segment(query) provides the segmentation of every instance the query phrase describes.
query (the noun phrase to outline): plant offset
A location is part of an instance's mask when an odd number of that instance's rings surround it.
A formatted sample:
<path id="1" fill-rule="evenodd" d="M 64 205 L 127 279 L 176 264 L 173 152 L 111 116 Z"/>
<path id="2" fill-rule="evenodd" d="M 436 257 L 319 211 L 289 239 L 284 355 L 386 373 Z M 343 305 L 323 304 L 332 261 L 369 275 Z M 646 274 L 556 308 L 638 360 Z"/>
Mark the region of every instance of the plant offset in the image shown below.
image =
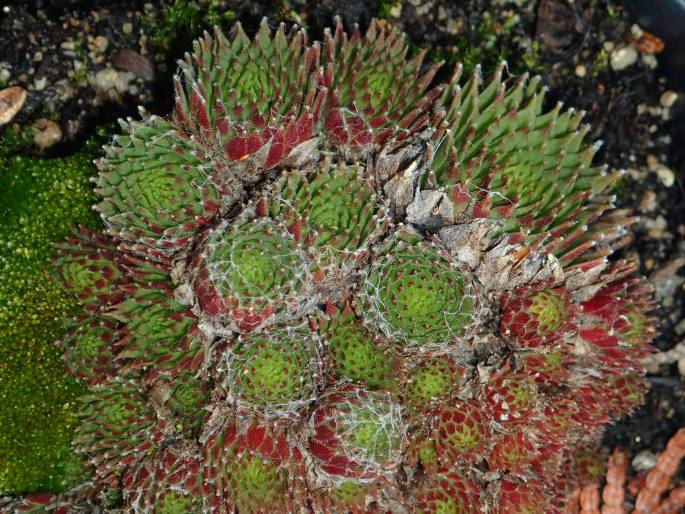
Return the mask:
<path id="1" fill-rule="evenodd" d="M 94 468 L 94 480 L 58 497 L 30 496 L 22 506 L 76 512 L 91 505 L 137 513 L 361 512 L 555 513 L 575 484 L 567 474 L 575 451 L 599 437 L 606 422 L 638 406 L 645 387 L 640 362 L 652 336 L 650 289 L 631 262 L 607 259 L 628 237 L 629 214 L 612 207 L 611 187 L 620 175 L 590 164 L 598 146 L 585 143 L 580 114 L 557 107 L 545 112 L 540 83 L 525 76 L 503 79 L 503 65 L 485 82 L 478 71 L 463 81 L 458 68 L 447 83 L 434 83 L 438 65 L 422 67 L 422 54 L 408 60 L 404 36 L 378 21 L 365 33 L 344 34 L 340 25 L 320 43 L 309 44 L 304 33 L 261 27 L 253 41 L 237 26 L 233 38 L 205 35 L 186 58 L 174 83 L 177 103 L 169 120 L 154 116 L 126 123 L 99 163 L 97 208 L 108 230 L 102 235 L 83 229 L 62 244 L 58 265 L 66 285 L 84 305 L 63 343 L 68 368 L 87 384 L 75 445 Z"/>

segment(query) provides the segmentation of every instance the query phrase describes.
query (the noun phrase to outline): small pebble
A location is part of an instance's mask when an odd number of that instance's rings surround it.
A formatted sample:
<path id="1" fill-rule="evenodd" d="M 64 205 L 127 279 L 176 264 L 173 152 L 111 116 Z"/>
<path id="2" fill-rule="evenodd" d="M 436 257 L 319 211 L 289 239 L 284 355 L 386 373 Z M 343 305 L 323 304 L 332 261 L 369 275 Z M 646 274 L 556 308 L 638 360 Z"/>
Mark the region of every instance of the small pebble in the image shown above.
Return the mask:
<path id="1" fill-rule="evenodd" d="M 34 142 L 39 148 L 44 149 L 52 146 L 62 139 L 62 131 L 60 126 L 54 121 L 42 118 L 33 123 L 34 131 Z"/>
<path id="2" fill-rule="evenodd" d="M 23 88 L 16 86 L 0 90 L 0 125 L 7 123 L 17 114 L 25 102 L 27 94 Z"/>
<path id="3" fill-rule="evenodd" d="M 122 32 L 125 34 L 129 34 L 132 32 L 133 28 L 133 26 L 131 22 L 124 22 L 122 26 Z"/>
<path id="4" fill-rule="evenodd" d="M 660 97 L 660 104 L 664 107 L 668 108 L 672 107 L 675 103 L 678 97 L 677 93 L 670 90 L 666 90 Z"/>
<path id="5" fill-rule="evenodd" d="M 401 16 L 402 10 L 402 3 L 397 3 L 399 4 L 396 4 L 392 7 L 391 8 L 389 12 L 390 16 L 394 18 L 398 18 Z"/>
<path id="6" fill-rule="evenodd" d="M 657 455 L 653 452 L 649 450 L 643 450 L 634 457 L 632 461 L 632 466 L 636 471 L 641 472 L 646 471 L 651 469 L 656 465 Z"/>
<path id="7" fill-rule="evenodd" d="M 154 79 L 154 69 L 150 60 L 136 52 L 128 49 L 120 49 L 113 60 L 113 65 L 116 69 L 132 73 L 134 76 L 142 78 L 147 81 L 150 81 Z"/>
<path id="8" fill-rule="evenodd" d="M 587 70 L 585 66 L 581 64 L 578 64 L 575 69 L 575 72 L 576 76 L 581 77 L 581 78 L 586 76 Z"/>
<path id="9" fill-rule="evenodd" d="M 642 54 L 642 62 L 647 65 L 650 69 L 655 69 L 658 65 L 658 61 L 655 55 L 651 54 Z"/>
<path id="10" fill-rule="evenodd" d="M 646 162 L 647 166 L 650 171 L 656 171 L 656 170 L 660 163 L 656 156 L 652 154 L 648 154 L 646 157 Z"/>
<path id="11" fill-rule="evenodd" d="M 40 91 L 44 90 L 47 84 L 47 77 L 41 77 L 40 79 L 36 79 L 34 82 L 34 87 L 36 91 Z"/>
<path id="12" fill-rule="evenodd" d="M 663 216 L 659 215 L 656 219 L 649 219 L 645 220 L 645 226 L 648 230 L 648 234 L 650 238 L 658 240 L 664 237 L 668 224 L 667 220 Z"/>
<path id="13" fill-rule="evenodd" d="M 99 35 L 94 39 L 93 43 L 95 51 L 97 52 L 104 53 L 108 46 L 108 39 L 101 35 Z"/>
<path id="14" fill-rule="evenodd" d="M 677 367 L 680 375 L 684 377 L 685 377 L 685 356 L 677 361 Z"/>
<path id="15" fill-rule="evenodd" d="M 674 185 L 675 181 L 675 173 L 671 169 L 661 163 L 656 169 L 655 172 L 657 176 L 661 182 L 665 187 L 670 187 Z"/>
<path id="16" fill-rule="evenodd" d="M 638 53 L 632 46 L 625 46 L 612 51 L 610 58 L 610 64 L 613 70 L 618 71 L 625 69 L 635 64 L 638 58 Z"/>
<path id="17" fill-rule="evenodd" d="M 463 26 L 463 21 L 461 20 L 457 20 L 453 18 L 450 18 L 447 23 L 446 29 L 448 33 L 455 35 L 459 33 L 462 30 Z"/>
<path id="18" fill-rule="evenodd" d="M 94 79 L 93 86 L 102 90 L 103 91 L 108 91 L 113 87 L 118 75 L 117 71 L 112 68 L 104 68 L 96 73 Z"/>
<path id="19" fill-rule="evenodd" d="M 656 210 L 657 206 L 657 196 L 655 192 L 647 190 L 644 194 L 640 201 L 639 208 L 640 212 L 647 213 Z"/>
<path id="20" fill-rule="evenodd" d="M 134 74 L 130 72 L 121 72 L 117 74 L 117 76 L 114 85 L 118 92 L 123 93 L 128 90 L 130 81 L 134 79 Z"/>

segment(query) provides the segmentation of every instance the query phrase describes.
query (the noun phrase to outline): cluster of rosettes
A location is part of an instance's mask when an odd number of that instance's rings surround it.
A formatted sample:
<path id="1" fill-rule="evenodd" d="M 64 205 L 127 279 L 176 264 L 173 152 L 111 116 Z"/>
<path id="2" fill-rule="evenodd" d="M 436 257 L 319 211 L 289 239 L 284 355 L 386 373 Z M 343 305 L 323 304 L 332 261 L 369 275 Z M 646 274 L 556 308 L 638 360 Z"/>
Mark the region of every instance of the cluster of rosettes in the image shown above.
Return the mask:
<path id="1" fill-rule="evenodd" d="M 84 303 L 84 313 L 63 343 L 69 368 L 89 385 L 76 444 L 96 470 L 88 502 L 115 502 L 120 490 L 120 509 L 138 513 L 362 513 L 369 512 L 550 514 L 562 503 L 564 463 L 577 447 L 598 436 L 605 422 L 638 406 L 643 389 L 641 362 L 652 336 L 650 290 L 631 263 L 606 259 L 626 239 L 627 213 L 614 210 L 609 190 L 617 175 L 590 165 L 596 147 L 582 143 L 587 131 L 574 111 L 545 110 L 538 80 L 519 77 L 502 80 L 503 65 L 483 87 L 479 69 L 460 87 L 460 68 L 446 84 L 432 84 L 437 66 L 422 67 L 422 53 L 409 61 L 403 36 L 379 21 L 347 37 L 340 25 L 320 43 L 309 44 L 303 32 L 271 31 L 265 22 L 251 41 L 237 24 L 233 38 L 205 35 L 186 58 L 175 81 L 176 105 L 171 118 L 150 117 L 126 124 L 100 161 L 97 188 L 106 235 L 82 232 L 62 245 L 59 264 L 67 286 Z"/>

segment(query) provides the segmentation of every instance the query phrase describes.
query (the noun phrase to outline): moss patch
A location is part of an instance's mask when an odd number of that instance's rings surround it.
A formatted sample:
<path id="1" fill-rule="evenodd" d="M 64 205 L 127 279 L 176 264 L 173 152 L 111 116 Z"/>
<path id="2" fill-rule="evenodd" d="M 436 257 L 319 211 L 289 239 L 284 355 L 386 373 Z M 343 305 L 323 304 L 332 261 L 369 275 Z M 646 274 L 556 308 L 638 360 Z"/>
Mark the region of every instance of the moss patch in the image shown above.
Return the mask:
<path id="1" fill-rule="evenodd" d="M 19 156 L 0 158 L 0 405 L 0 494 L 14 494 L 39 490 L 58 491 L 70 486 L 81 477 L 82 470 L 71 453 L 70 444 L 75 424 L 76 398 L 80 392 L 79 384 L 66 376 L 59 349 L 53 342 L 64 334 L 64 321 L 76 311 L 76 301 L 63 291 L 52 279 L 53 274 L 50 260 L 54 254 L 51 243 L 66 237 L 71 226 L 81 223 L 96 227 L 98 222 L 91 209 L 95 198 L 88 178 L 96 172 L 92 162 L 103 139 L 99 136 L 88 143 L 80 153 L 61 159 L 42 159 Z"/>

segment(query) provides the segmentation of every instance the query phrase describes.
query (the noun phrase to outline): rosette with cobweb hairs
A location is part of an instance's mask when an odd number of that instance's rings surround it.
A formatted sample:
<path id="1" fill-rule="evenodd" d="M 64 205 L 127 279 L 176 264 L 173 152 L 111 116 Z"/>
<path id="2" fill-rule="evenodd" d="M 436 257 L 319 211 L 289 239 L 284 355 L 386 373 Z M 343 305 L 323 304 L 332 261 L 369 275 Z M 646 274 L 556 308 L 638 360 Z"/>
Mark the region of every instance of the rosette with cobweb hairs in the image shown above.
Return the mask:
<path id="1" fill-rule="evenodd" d="M 607 259 L 627 239 L 630 215 L 614 208 L 611 187 L 620 174 L 591 164 L 597 147 L 586 142 L 580 114 L 557 106 L 546 111 L 539 78 L 506 77 L 504 64 L 485 76 L 478 68 L 464 81 L 459 66 L 447 83 L 435 83 L 436 66 L 423 64 L 423 52 L 411 57 L 404 36 L 385 22 L 373 21 L 365 34 L 356 27 L 348 36 L 340 23 L 319 42 L 310 43 L 303 30 L 270 29 L 266 20 L 251 39 L 237 23 L 231 36 L 205 34 L 187 54 L 174 81 L 175 107 L 170 117 L 147 116 L 125 122 L 100 161 L 96 187 L 106 235 L 83 231 L 62 245 L 57 267 L 84 308 L 62 342 L 69 370 L 87 386 L 74 445 L 93 474 L 89 487 L 70 492 L 69 504 L 136 512 L 224 514 L 305 512 L 348 513 L 557 513 L 563 503 L 557 488 L 578 449 L 597 439 L 606 423 L 638 406 L 644 389 L 642 362 L 653 334 L 651 290 L 632 263 Z"/>

